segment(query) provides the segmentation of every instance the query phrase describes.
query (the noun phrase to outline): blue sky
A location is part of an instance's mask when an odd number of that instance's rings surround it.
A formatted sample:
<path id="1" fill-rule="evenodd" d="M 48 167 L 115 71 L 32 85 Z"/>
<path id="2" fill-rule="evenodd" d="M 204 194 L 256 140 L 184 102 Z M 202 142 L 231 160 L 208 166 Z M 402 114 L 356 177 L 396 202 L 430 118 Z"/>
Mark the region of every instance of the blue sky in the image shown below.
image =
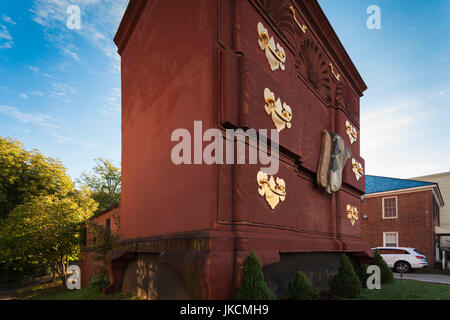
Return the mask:
<path id="1" fill-rule="evenodd" d="M 37 148 L 47 155 L 58 158 L 64 163 L 73 178 L 77 178 L 82 171 L 92 169 L 94 157 L 104 157 L 112 160 L 116 165 L 120 164 L 121 135 L 120 116 L 120 60 L 112 40 L 128 1 L 124 0 L 1 0 L 0 5 L 0 136 L 15 137 L 22 141 L 27 149 Z M 362 155 L 366 160 L 366 173 L 405 178 L 450 170 L 450 98 L 450 1 L 392 0 L 318 0 L 369 88 L 361 101 L 361 133 Z M 82 30 L 71 30 L 66 27 L 67 9 L 70 4 L 80 5 Z M 368 5 L 378 5 L 381 10 L 381 30 L 369 30 L 366 26 Z"/>

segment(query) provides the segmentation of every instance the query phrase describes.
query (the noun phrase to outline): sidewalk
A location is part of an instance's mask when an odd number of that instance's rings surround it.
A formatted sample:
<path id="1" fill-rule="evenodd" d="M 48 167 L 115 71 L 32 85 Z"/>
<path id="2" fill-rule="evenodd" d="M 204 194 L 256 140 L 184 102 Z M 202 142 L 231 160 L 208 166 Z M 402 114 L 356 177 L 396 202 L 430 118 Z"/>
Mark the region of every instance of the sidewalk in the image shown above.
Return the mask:
<path id="1" fill-rule="evenodd" d="M 435 274 L 413 273 L 406 273 L 408 274 L 403 274 L 403 279 L 420 281 L 422 282 L 426 282 L 444 284 L 450 285 L 450 276 L 448 275 Z M 394 278 L 396 279 L 400 279 L 401 274 L 397 273 L 394 273 Z"/>

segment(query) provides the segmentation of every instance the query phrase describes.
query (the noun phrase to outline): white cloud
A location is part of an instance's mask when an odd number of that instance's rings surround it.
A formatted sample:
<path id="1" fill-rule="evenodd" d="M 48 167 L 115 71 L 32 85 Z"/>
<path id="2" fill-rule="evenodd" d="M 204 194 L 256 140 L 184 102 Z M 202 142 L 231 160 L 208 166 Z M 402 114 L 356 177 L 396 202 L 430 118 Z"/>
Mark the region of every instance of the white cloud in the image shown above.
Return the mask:
<path id="1" fill-rule="evenodd" d="M 68 143 L 77 145 L 88 148 L 95 148 L 96 146 L 95 144 L 85 143 L 87 142 L 83 141 L 70 137 L 59 135 L 61 134 L 52 133 L 51 135 L 56 138 L 56 142 L 61 144 L 66 143 Z"/>
<path id="2" fill-rule="evenodd" d="M 24 93 L 22 93 L 21 92 L 20 97 L 24 99 L 28 99 L 28 95 Z"/>
<path id="3" fill-rule="evenodd" d="M 18 24 L 15 22 L 9 17 L 5 15 L 2 15 L 2 20 L 6 22 L 7 23 L 14 25 Z"/>
<path id="4" fill-rule="evenodd" d="M 0 49 L 5 49 L 12 48 L 12 47 L 14 43 L 13 39 L 8 30 L 6 26 L 2 25 L 0 25 Z"/>
<path id="5" fill-rule="evenodd" d="M 82 58 L 77 54 L 73 43 L 76 36 L 81 36 L 87 40 L 93 45 L 101 50 L 105 56 L 111 59 L 113 66 L 112 71 L 117 72 L 117 66 L 120 59 L 112 39 L 124 13 L 128 0 L 79 0 L 75 2 L 71 0 L 34 0 L 34 4 L 31 10 L 34 21 L 44 27 L 48 40 L 53 43 L 60 49 L 61 53 L 72 58 L 79 62 Z M 69 6 L 74 4 L 80 6 L 81 14 L 81 30 L 71 30 L 66 27 L 66 19 L 69 17 L 66 10 Z"/>
<path id="6" fill-rule="evenodd" d="M 28 123 L 43 127 L 50 128 L 57 128 L 61 125 L 61 120 L 55 119 L 48 115 L 40 113 L 26 112 L 21 111 L 17 108 L 12 107 L 4 105 L 0 105 L 0 113 L 1 113 L 14 118 L 24 123 Z"/>
<path id="7" fill-rule="evenodd" d="M 31 94 L 35 96 L 45 96 L 43 95 L 45 94 L 40 91 L 33 91 Z"/>
<path id="8" fill-rule="evenodd" d="M 111 115 L 117 112 L 120 112 L 121 108 L 121 89 L 119 88 L 113 88 L 111 95 L 107 97 L 105 97 L 106 102 L 106 106 L 105 107 L 102 111 L 103 114 L 107 115 Z"/>
<path id="9" fill-rule="evenodd" d="M 383 103 L 373 108 L 377 111 L 361 115 L 361 155 L 366 161 L 366 173 L 376 175 L 402 178 L 406 178 L 450 170 L 450 163 L 444 160 L 450 156 L 450 151 L 446 146 L 445 137 L 441 136 L 439 127 L 442 120 L 443 108 L 431 105 L 430 101 L 419 101 L 410 97 L 410 100 Z M 362 111 L 367 109 L 362 105 Z"/>
<path id="10" fill-rule="evenodd" d="M 74 94 L 77 92 L 77 88 L 67 84 L 58 82 L 53 82 L 51 84 L 53 88 L 52 92 L 50 94 L 51 97 L 64 97 L 68 95 L 69 94 Z"/>

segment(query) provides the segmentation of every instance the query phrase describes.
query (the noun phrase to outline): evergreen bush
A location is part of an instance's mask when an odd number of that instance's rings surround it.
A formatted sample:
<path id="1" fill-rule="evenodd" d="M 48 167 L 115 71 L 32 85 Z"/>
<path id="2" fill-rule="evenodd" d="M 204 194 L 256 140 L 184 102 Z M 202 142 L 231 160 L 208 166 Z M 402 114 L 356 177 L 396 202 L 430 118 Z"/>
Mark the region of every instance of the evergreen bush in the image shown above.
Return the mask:
<path id="1" fill-rule="evenodd" d="M 378 250 L 377 248 L 375 251 L 375 259 L 374 264 L 380 267 L 381 277 L 381 283 L 383 284 L 387 283 L 392 282 L 393 278 L 393 273 L 391 269 L 387 264 L 385 260 L 383 259 Z"/>
<path id="2" fill-rule="evenodd" d="M 318 294 L 316 288 L 313 287 L 304 273 L 300 271 L 298 271 L 295 276 L 293 280 L 289 282 L 288 286 L 289 292 L 289 298 L 292 300 L 314 300 L 318 299 Z"/>
<path id="3" fill-rule="evenodd" d="M 262 271 L 262 266 L 260 262 L 259 258 L 254 251 L 251 251 L 249 256 L 246 259 L 244 263 L 242 284 L 239 286 L 237 294 L 235 298 L 238 300 L 275 300 L 276 298 L 274 294 L 267 286 L 264 279 L 264 275 Z"/>
<path id="4" fill-rule="evenodd" d="M 338 296 L 349 298 L 353 298 L 357 297 L 360 293 L 362 288 L 361 283 L 349 259 L 344 253 L 341 259 L 341 263 L 337 274 L 331 279 L 329 283 L 332 293 Z"/>
<path id="5" fill-rule="evenodd" d="M 367 268 L 370 266 L 366 264 L 362 264 L 357 267 L 355 271 L 356 271 L 358 277 L 359 277 L 361 284 L 363 288 L 366 288 L 367 280 L 370 275 L 368 274 L 367 273 Z"/>

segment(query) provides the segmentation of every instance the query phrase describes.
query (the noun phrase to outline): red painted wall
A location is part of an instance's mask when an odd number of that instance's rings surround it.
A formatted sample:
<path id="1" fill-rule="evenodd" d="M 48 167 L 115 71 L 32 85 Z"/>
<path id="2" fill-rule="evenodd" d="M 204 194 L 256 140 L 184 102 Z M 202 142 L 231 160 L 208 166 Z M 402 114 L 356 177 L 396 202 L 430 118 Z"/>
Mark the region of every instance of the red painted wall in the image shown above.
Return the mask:
<path id="1" fill-rule="evenodd" d="M 399 246 L 417 248 L 421 253 L 426 254 L 428 262 L 432 264 L 435 260 L 434 249 L 434 230 L 438 222 L 432 215 L 432 206 L 433 194 L 431 190 L 401 194 L 391 194 L 397 196 L 398 210 L 398 219 L 383 219 L 382 214 L 382 197 L 366 198 L 363 204 L 362 215 L 367 215 L 369 219 L 362 219 L 362 238 L 373 247 L 383 246 L 383 232 L 398 232 Z"/>
<path id="2" fill-rule="evenodd" d="M 205 129 L 215 127 L 217 116 L 214 106 L 217 102 L 217 92 L 215 86 L 217 75 L 217 49 L 214 43 L 216 31 L 212 24 L 215 1 L 205 0 L 196 0 L 194 7 L 191 1 L 167 0 L 163 1 L 153 1 L 147 5 L 137 26 L 122 55 L 122 202 L 122 218 L 121 235 L 122 239 L 145 237 L 177 232 L 208 229 L 212 227 L 212 217 L 216 215 L 217 199 L 217 166 L 195 165 L 175 166 L 171 160 L 171 149 L 177 142 L 171 142 L 171 134 L 177 128 L 187 128 L 192 134 L 194 120 L 202 120 Z"/>

